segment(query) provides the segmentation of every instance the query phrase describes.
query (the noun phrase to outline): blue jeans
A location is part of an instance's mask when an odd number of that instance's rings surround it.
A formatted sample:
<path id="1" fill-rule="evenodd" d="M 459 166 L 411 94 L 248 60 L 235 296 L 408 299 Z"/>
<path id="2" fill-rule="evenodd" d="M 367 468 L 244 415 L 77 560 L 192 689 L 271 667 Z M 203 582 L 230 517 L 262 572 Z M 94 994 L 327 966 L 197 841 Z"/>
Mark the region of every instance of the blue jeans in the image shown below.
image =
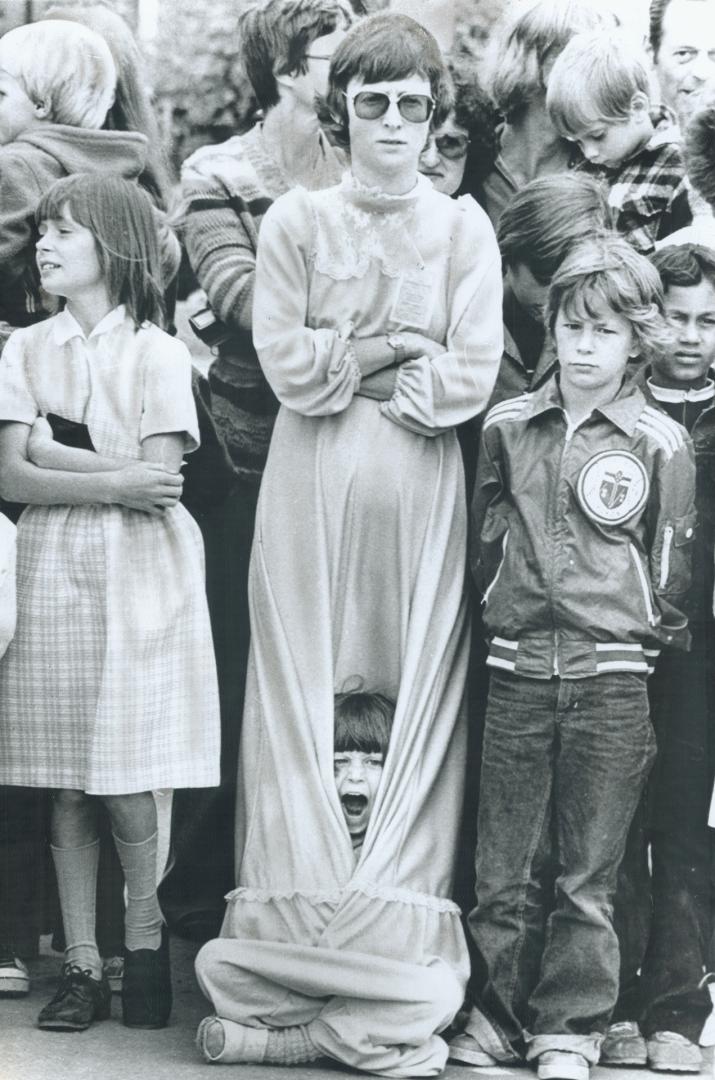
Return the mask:
<path id="1" fill-rule="evenodd" d="M 650 722 L 645 677 L 622 671 L 576 680 L 536 680 L 493 671 L 489 691 L 482 762 L 476 869 L 477 906 L 470 914 L 469 923 L 484 980 L 466 1029 L 498 1060 L 534 1059 L 546 1050 L 561 1049 L 579 1052 L 594 1064 L 618 993 L 619 960 L 618 943 L 612 924 L 612 902 L 628 829 L 655 754 L 655 740 Z"/>

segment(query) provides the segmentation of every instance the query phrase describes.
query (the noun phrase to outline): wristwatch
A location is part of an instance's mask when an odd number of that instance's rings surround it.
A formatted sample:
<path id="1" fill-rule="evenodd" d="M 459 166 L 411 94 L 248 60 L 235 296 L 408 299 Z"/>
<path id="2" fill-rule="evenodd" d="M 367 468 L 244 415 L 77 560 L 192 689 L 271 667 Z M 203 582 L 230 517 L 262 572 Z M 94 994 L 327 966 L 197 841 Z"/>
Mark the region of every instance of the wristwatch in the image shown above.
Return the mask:
<path id="1" fill-rule="evenodd" d="M 395 364 L 400 365 L 406 358 L 406 343 L 403 335 L 399 333 L 392 333 L 387 336 L 387 345 L 395 352 Z"/>

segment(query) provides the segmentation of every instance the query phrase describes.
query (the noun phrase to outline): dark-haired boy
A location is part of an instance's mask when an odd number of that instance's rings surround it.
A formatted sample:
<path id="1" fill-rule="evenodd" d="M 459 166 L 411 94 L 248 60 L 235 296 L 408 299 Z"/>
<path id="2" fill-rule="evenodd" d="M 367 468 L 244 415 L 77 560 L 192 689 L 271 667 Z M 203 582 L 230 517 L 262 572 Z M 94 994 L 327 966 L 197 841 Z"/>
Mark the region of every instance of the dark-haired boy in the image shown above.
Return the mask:
<path id="1" fill-rule="evenodd" d="M 620 996 L 602 1053 L 603 1064 L 646 1065 L 657 1071 L 699 1072 L 703 1058 L 697 1042 L 712 1005 L 703 977 L 711 933 L 713 835 L 708 827 L 708 810 L 715 771 L 715 622 L 713 618 L 713 550 L 715 546 L 715 386 L 712 369 L 715 359 L 715 251 L 691 244 L 664 248 L 653 259 L 663 282 L 667 316 L 676 336 L 674 348 L 656 360 L 641 375 L 642 388 L 655 404 L 690 432 L 696 454 L 698 527 L 693 554 L 693 578 L 686 605 L 693 642 L 690 653 L 664 648 L 649 684 L 650 707 L 659 753 L 648 784 L 647 795 L 632 829 L 620 875 L 614 915 L 622 953 Z M 653 869 L 648 872 L 648 845 Z"/>
<path id="2" fill-rule="evenodd" d="M 335 700 L 334 767 L 335 783 L 356 859 L 360 853 L 382 774 L 394 716 L 394 703 L 380 693 L 355 692 L 338 695 Z"/>

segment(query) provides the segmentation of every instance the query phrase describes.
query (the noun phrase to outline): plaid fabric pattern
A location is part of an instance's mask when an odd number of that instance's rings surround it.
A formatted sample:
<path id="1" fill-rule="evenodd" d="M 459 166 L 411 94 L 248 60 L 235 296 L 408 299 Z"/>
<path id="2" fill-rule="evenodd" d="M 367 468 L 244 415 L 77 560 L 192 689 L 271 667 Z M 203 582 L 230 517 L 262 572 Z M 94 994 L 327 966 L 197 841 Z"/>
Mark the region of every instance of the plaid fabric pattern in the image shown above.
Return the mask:
<path id="1" fill-rule="evenodd" d="M 80 789 L 93 794 L 123 794 L 165 787 L 211 786 L 218 783 L 220 739 L 216 673 L 204 586 L 203 546 L 197 525 L 181 505 L 156 518 L 115 505 L 33 506 L 25 510 L 18 525 L 18 629 L 0 668 L 0 784 Z M 73 333 L 67 312 L 12 336 L 0 362 L 0 418 L 30 422 L 41 411 L 87 423 L 97 452 L 139 460 L 141 439 L 156 432 L 186 431 L 187 449 L 197 444 L 189 355 L 182 344 L 149 325 L 135 333 L 118 308 L 88 340 Z"/>
<path id="2" fill-rule="evenodd" d="M 689 187 L 680 148 L 669 132 L 656 129 L 654 136 L 642 151 L 616 169 L 605 171 L 609 186 L 609 203 L 615 214 L 615 226 L 640 253 L 649 254 L 654 251 L 656 241 L 691 223 L 692 215 L 689 198 Z"/>

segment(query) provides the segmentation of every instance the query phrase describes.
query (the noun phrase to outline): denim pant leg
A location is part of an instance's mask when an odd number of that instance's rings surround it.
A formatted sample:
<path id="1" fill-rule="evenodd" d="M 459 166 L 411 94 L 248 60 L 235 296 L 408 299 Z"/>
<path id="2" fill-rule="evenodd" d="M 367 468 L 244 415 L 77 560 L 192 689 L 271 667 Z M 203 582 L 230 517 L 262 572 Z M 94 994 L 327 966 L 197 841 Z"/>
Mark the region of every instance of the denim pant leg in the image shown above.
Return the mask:
<path id="1" fill-rule="evenodd" d="M 543 885 L 541 872 L 548 867 L 552 784 L 558 680 L 525 679 L 495 671 L 491 676 L 483 742 L 476 864 L 477 907 L 469 915 L 469 927 L 485 979 L 466 1028 L 486 1050 L 502 1061 L 523 1053 L 522 1031 L 527 1022 L 527 1002 L 538 980 L 543 946 L 545 923 L 552 901 L 552 892 Z"/>
<path id="2" fill-rule="evenodd" d="M 651 929 L 653 902 L 650 870 L 648 856 L 649 841 L 647 803 L 642 797 L 632 822 L 626 843 L 625 853 L 618 874 L 616 893 L 614 899 L 614 926 L 618 938 L 620 958 L 619 994 L 611 1022 L 638 1021 L 643 1011 L 642 986 L 640 974 L 647 948 Z"/>
<path id="3" fill-rule="evenodd" d="M 531 1059 L 550 1049 L 572 1049 L 584 1054 L 593 1063 L 597 1062 L 600 1042 L 617 999 L 619 970 L 618 942 L 613 925 L 613 898 L 627 834 L 655 753 L 655 741 L 650 720 L 645 678 L 632 673 L 619 672 L 561 683 L 557 722 L 559 737 L 553 794 L 561 872 L 557 879 L 555 907 L 549 919 L 541 978 L 530 1002 L 534 1015 L 527 1057 Z"/>
<path id="4" fill-rule="evenodd" d="M 712 925 L 710 882 L 711 837 L 707 826 L 702 823 L 678 835 L 655 831 L 651 835 L 654 910 L 651 936 L 641 975 L 645 1009 L 641 1022 L 644 1034 L 648 1036 L 659 1030 L 675 1031 L 698 1043 L 704 1023 L 711 1011 L 711 998 L 706 987 L 698 988 L 707 958 Z"/>

